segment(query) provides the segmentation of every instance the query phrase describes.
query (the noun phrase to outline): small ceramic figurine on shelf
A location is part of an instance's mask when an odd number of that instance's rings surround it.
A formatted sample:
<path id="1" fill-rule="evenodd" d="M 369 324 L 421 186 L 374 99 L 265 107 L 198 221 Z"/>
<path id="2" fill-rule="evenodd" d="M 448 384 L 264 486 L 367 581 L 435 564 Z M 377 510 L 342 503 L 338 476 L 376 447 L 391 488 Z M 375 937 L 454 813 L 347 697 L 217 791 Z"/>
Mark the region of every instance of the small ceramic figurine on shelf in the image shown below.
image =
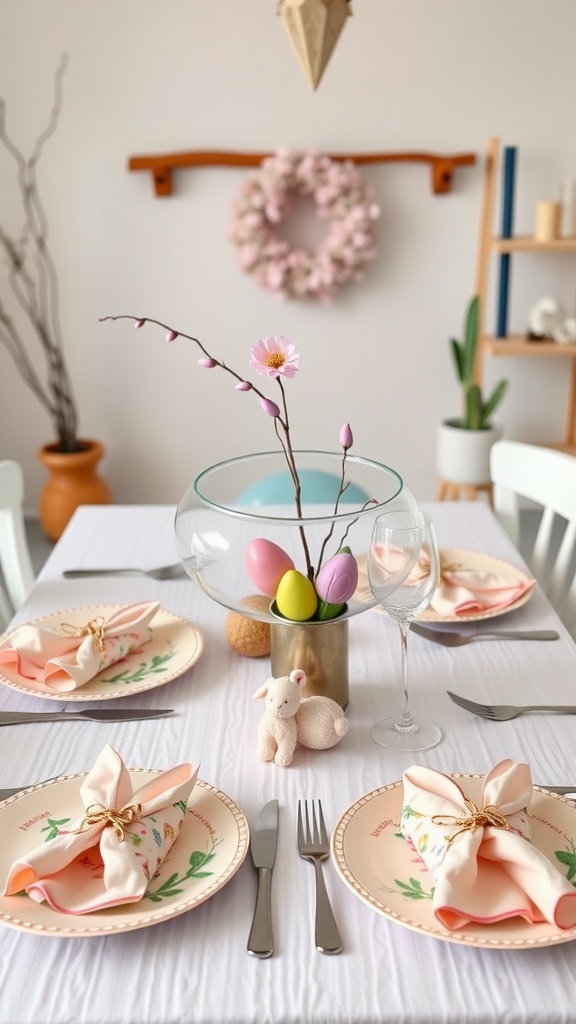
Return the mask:
<path id="1" fill-rule="evenodd" d="M 297 745 L 319 750 L 333 747 L 348 732 L 349 724 L 340 705 L 328 697 L 316 696 L 302 699 L 302 690 L 306 682 L 306 673 L 300 669 L 295 669 L 287 676 L 270 678 L 253 694 L 253 699 L 266 699 L 266 708 L 260 721 L 258 739 L 258 755 L 262 761 L 272 761 L 281 766 L 290 766 Z"/>
<path id="2" fill-rule="evenodd" d="M 536 301 L 528 313 L 528 338 L 535 341 L 548 339 L 552 337 L 554 329 L 560 325 L 565 317 L 564 309 L 554 297 L 546 296 Z"/>

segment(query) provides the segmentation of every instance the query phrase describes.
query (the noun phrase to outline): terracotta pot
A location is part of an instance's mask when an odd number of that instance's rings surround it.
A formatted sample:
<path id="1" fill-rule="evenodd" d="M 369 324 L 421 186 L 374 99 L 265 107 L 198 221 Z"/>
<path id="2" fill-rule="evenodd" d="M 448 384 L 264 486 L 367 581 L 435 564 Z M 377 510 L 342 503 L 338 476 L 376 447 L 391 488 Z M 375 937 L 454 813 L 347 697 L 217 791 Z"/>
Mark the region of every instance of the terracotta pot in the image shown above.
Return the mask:
<path id="1" fill-rule="evenodd" d="M 49 472 L 49 477 L 41 492 L 39 505 L 41 526 L 49 539 L 57 541 L 78 505 L 91 504 L 107 504 L 113 501 L 109 487 L 96 471 L 97 464 L 104 455 L 104 448 L 99 442 L 82 438 L 80 442 L 84 447 L 82 451 L 71 453 L 58 452 L 56 443 L 48 444 L 41 448 L 38 454 L 40 460 Z"/>
<path id="2" fill-rule="evenodd" d="M 477 486 L 490 482 L 490 450 L 494 442 L 502 436 L 502 426 L 490 425 L 480 430 L 469 430 L 461 427 L 458 419 L 447 419 L 440 424 L 438 434 L 438 471 L 441 480 L 464 485 Z"/>

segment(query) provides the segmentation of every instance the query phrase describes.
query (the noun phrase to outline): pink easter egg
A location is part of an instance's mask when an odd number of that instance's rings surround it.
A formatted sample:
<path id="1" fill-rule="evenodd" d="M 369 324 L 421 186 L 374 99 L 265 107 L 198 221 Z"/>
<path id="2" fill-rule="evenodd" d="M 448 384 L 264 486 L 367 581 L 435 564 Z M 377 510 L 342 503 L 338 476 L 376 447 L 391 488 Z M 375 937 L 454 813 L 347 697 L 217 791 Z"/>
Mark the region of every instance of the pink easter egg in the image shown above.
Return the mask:
<path id="1" fill-rule="evenodd" d="M 355 557 L 351 554 L 344 552 L 340 552 L 328 560 L 320 570 L 315 583 L 318 596 L 323 600 L 331 604 L 343 604 L 350 598 L 356 589 L 358 581 L 358 567 Z"/>
<path id="2" fill-rule="evenodd" d="M 279 546 L 273 542 L 263 538 L 256 538 L 248 544 L 245 555 L 246 570 L 251 580 L 259 591 L 271 597 L 275 596 L 280 581 L 287 571 L 294 569 L 294 563 L 287 553 Z"/>

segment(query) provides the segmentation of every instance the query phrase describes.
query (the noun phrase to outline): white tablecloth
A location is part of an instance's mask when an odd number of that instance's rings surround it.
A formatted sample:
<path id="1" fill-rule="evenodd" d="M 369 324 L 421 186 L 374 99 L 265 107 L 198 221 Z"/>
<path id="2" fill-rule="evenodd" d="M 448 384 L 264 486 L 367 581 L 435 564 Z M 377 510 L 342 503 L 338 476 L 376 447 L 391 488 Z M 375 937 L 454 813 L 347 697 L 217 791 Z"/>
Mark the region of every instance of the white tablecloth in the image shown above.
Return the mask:
<path id="1" fill-rule="evenodd" d="M 397 925 L 365 905 L 345 886 L 331 861 L 324 864 L 325 880 L 345 944 L 342 954 L 330 958 L 315 951 L 313 937 L 314 872 L 312 865 L 299 858 L 296 845 L 297 799 L 321 797 L 329 829 L 359 796 L 396 779 L 414 761 L 443 770 L 484 773 L 503 756 L 530 762 L 535 783 L 576 783 L 576 717 L 527 716 L 505 724 L 486 722 L 453 706 L 445 690 L 491 701 L 576 703 L 576 648 L 539 590 L 524 607 L 506 616 L 506 627 L 559 628 L 561 640 L 551 643 L 488 643 L 447 650 L 412 636 L 410 643 L 411 699 L 415 710 L 440 722 L 446 735 L 440 746 L 416 756 L 379 749 L 368 736 L 371 723 L 399 702 L 399 640 L 396 624 L 372 610 L 350 621 L 350 732 L 336 748 L 320 752 L 300 750 L 289 769 L 258 761 L 255 738 L 263 705 L 251 696 L 270 673 L 269 659 L 243 659 L 226 644 L 223 629 L 227 611 L 209 599 L 189 579 L 160 583 L 141 578 L 64 580 L 60 574 L 66 567 L 96 565 L 158 565 L 176 560 L 172 506 L 79 508 L 13 625 L 44 614 L 82 606 L 160 598 L 163 607 L 193 621 L 205 635 L 205 653 L 193 669 L 166 686 L 120 702 L 176 708 L 178 714 L 166 720 L 108 725 L 73 723 L 9 726 L 0 729 L 0 787 L 30 784 L 52 776 L 87 771 L 106 742 L 110 742 L 131 767 L 166 768 L 180 761 L 200 762 L 200 778 L 218 787 L 239 805 L 251 826 L 264 802 L 277 796 L 280 806 L 280 834 L 272 888 L 276 952 L 268 961 L 248 957 L 246 944 L 254 907 L 257 878 L 249 856 L 232 880 L 202 906 L 162 924 L 122 935 L 80 939 L 41 937 L 0 926 L 0 1024 L 92 1024 L 176 1024 L 184 1021 L 223 1024 L 372 1024 L 376 1022 L 545 1022 L 576 1021 L 576 943 L 526 950 L 485 950 L 440 941 Z M 484 503 L 430 504 L 440 544 L 484 551 L 523 564 Z M 0 710 L 50 710 L 54 704 L 0 686 Z"/>

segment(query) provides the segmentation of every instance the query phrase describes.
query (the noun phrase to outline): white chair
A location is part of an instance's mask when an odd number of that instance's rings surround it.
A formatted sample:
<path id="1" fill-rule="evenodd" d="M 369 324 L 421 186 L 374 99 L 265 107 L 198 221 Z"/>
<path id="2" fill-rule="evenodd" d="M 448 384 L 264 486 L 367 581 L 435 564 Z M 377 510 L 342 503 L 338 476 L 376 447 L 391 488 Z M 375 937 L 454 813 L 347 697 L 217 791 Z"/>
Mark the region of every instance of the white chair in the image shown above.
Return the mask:
<path id="1" fill-rule="evenodd" d="M 0 465 L 0 625 L 3 629 L 23 603 L 34 583 L 34 574 L 25 530 L 23 509 L 24 495 L 24 481 L 22 469 L 18 463 L 12 460 L 2 460 Z"/>
<path id="2" fill-rule="evenodd" d="M 542 515 L 529 561 L 531 570 L 567 627 L 576 638 L 576 578 L 574 571 L 576 552 L 576 457 L 560 451 L 519 442 L 500 440 L 492 446 L 490 460 L 491 477 L 494 485 L 494 511 L 513 543 L 518 546 L 520 535 L 520 498 L 530 499 L 542 508 Z"/>

